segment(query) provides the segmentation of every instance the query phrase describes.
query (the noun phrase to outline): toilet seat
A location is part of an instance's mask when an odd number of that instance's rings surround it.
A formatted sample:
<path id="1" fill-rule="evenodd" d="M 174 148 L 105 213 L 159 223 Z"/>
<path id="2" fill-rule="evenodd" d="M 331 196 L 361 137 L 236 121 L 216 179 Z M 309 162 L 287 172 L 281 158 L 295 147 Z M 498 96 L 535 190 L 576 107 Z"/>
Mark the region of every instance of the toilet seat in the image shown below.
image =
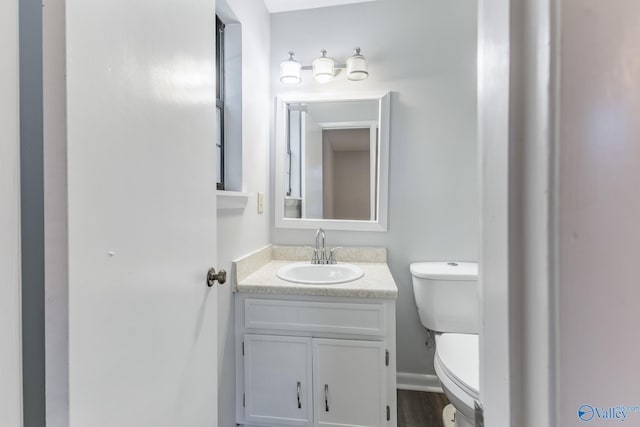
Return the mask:
<path id="1" fill-rule="evenodd" d="M 469 419 L 473 419 L 474 413 L 474 401 L 479 399 L 479 351 L 478 334 L 463 334 L 445 333 L 436 335 L 436 353 L 434 361 L 434 367 L 445 392 L 458 411 Z"/>
<path id="2" fill-rule="evenodd" d="M 474 398 L 478 398 L 479 382 L 479 344 L 478 335 L 470 334 L 444 333 L 436 336 L 436 355 L 444 372 L 456 385 L 464 390 Z"/>

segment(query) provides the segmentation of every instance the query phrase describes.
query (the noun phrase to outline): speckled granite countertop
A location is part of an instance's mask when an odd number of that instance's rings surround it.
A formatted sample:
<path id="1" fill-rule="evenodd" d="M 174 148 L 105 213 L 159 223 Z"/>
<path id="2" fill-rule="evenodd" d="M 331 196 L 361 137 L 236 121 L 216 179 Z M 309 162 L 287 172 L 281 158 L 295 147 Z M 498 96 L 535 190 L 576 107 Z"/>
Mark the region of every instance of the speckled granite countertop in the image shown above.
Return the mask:
<path id="1" fill-rule="evenodd" d="M 359 266 L 364 272 L 364 276 L 357 280 L 344 283 L 325 285 L 313 285 L 290 282 L 280 279 L 276 274 L 279 269 L 288 264 L 310 259 L 310 250 L 305 248 L 273 246 L 270 245 L 264 248 L 238 260 L 234 261 L 234 274 L 233 283 L 235 292 L 248 293 L 345 297 L 396 299 L 398 291 L 394 280 L 386 263 L 386 250 L 382 248 L 346 248 L 342 251 L 343 257 L 338 253 L 338 262 L 348 262 Z"/>

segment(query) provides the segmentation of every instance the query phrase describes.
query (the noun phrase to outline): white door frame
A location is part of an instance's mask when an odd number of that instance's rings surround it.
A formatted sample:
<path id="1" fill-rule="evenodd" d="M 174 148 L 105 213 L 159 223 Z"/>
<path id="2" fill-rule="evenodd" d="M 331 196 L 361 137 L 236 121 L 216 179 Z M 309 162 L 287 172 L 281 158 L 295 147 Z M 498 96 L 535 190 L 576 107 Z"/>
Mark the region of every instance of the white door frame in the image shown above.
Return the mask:
<path id="1" fill-rule="evenodd" d="M 554 228 L 554 190 L 553 162 L 555 82 L 554 0 L 480 0 L 478 8 L 478 132 L 480 145 L 481 217 L 480 284 L 482 318 L 480 348 L 480 397 L 484 410 L 485 425 L 493 427 L 512 426 L 555 426 L 554 337 L 554 243 L 552 235 Z"/>

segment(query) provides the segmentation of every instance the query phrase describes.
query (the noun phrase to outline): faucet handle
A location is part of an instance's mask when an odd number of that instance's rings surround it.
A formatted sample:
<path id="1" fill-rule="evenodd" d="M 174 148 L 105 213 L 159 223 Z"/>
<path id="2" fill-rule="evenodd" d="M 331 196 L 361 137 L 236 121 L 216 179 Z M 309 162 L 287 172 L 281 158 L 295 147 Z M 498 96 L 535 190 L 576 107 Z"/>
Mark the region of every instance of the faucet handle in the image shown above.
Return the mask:
<path id="1" fill-rule="evenodd" d="M 329 265 L 330 264 L 336 264 L 337 262 L 335 256 L 335 251 L 339 249 L 342 249 L 342 247 L 334 247 L 330 249 Z"/>
<path id="2" fill-rule="evenodd" d="M 307 248 L 313 250 L 313 253 L 311 261 L 312 264 L 319 264 L 320 260 L 319 261 L 318 249 L 310 246 L 304 246 L 304 248 Z"/>

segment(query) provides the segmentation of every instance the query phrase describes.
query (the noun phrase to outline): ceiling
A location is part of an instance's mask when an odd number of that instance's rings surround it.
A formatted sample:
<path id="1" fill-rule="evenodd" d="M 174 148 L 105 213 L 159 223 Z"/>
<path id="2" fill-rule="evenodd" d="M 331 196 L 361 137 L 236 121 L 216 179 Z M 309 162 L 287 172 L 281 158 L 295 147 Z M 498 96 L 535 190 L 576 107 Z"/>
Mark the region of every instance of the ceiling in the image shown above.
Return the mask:
<path id="1" fill-rule="evenodd" d="M 376 0 L 263 0 L 270 14 L 271 13 L 275 13 L 298 10 L 319 8 L 324 7 L 342 5 L 372 1 Z"/>

